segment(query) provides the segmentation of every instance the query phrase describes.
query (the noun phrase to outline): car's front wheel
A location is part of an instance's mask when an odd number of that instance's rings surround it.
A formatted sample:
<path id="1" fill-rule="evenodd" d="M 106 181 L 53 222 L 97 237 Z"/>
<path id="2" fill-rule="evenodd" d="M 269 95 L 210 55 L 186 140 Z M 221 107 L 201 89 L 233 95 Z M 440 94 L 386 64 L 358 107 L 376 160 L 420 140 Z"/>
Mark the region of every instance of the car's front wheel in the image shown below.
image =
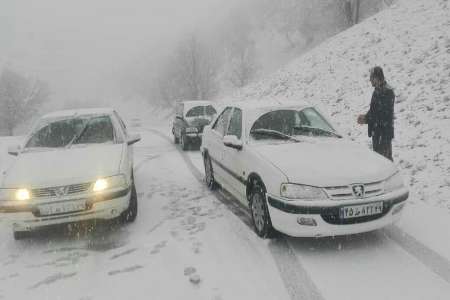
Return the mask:
<path id="1" fill-rule="evenodd" d="M 180 140 L 181 147 L 183 151 L 184 151 L 188 150 L 189 146 L 189 142 L 187 137 L 183 134 L 182 133 Z"/>
<path id="2" fill-rule="evenodd" d="M 176 135 L 174 128 L 172 131 L 174 139 L 174 144 L 179 144 L 179 139 Z"/>
<path id="3" fill-rule="evenodd" d="M 249 204 L 250 208 L 255 231 L 257 235 L 263 238 L 268 238 L 273 237 L 275 232 L 272 226 L 270 215 L 268 209 L 264 190 L 261 186 L 257 185 L 252 190 L 250 196 L 250 200 Z"/>
<path id="4" fill-rule="evenodd" d="M 206 184 L 210 190 L 215 190 L 217 187 L 218 186 L 214 178 L 213 168 L 211 160 L 208 154 L 205 154 L 204 157 L 205 178 L 205 180 Z"/>
<path id="5" fill-rule="evenodd" d="M 137 194 L 134 182 L 134 180 L 133 180 L 131 188 L 131 194 L 128 208 L 122 213 L 120 217 L 122 221 L 127 223 L 132 222 L 134 222 L 137 216 L 138 212 L 138 203 Z"/>

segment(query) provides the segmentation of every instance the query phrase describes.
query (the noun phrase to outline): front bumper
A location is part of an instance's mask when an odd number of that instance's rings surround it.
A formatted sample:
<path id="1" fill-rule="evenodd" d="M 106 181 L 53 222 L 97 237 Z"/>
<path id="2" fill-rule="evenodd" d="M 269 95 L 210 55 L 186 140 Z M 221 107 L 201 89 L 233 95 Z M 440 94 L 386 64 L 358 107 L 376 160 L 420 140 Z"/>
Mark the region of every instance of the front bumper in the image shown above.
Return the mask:
<path id="1" fill-rule="evenodd" d="M 83 197 L 75 197 L 59 200 L 42 200 L 23 205 L 13 205 L 6 203 L 0 204 L 0 211 L 8 222 L 13 225 L 13 230 L 18 231 L 30 231 L 42 227 L 60 224 L 77 222 L 95 219 L 107 220 L 115 218 L 128 208 L 131 194 L 129 188 L 121 190 L 107 193 L 99 195 Z M 68 203 L 82 200 L 86 200 L 86 210 L 69 213 L 54 214 L 45 216 L 40 216 L 39 205 L 59 203 Z"/>
<path id="2" fill-rule="evenodd" d="M 403 206 L 409 195 L 407 189 L 402 189 L 391 193 L 365 199 L 342 201 L 335 201 L 329 200 L 318 203 L 302 201 L 288 201 L 272 195 L 267 195 L 268 207 L 273 227 L 277 230 L 288 235 L 296 237 L 315 237 L 345 235 L 366 232 L 378 229 L 391 224 L 399 220 Z M 341 207 L 374 203 L 377 202 L 383 202 L 383 209 L 382 213 L 376 215 L 347 219 L 341 219 L 340 214 Z M 310 220 L 314 225 L 302 225 L 298 222 L 301 218 Z"/>

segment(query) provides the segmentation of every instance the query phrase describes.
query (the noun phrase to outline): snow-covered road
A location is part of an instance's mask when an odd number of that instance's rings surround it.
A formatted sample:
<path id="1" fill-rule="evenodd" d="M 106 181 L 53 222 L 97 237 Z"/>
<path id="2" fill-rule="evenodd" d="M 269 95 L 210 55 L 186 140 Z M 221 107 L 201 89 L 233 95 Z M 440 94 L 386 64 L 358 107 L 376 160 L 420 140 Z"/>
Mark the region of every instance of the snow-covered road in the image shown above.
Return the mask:
<path id="1" fill-rule="evenodd" d="M 450 292 L 450 278 L 448 256 L 440 255 L 416 241 L 410 243 L 399 227 L 371 233 L 338 238 L 304 239 L 282 237 L 272 240 L 261 240 L 252 231 L 246 209 L 240 206 L 224 192 L 210 193 L 202 183 L 203 166 L 199 151 L 180 152 L 170 141 L 167 129 L 145 127 L 141 130 L 142 140 L 135 148 L 135 175 L 139 199 L 139 216 L 135 223 L 130 225 L 100 224 L 95 229 L 85 226 L 71 230 L 63 228 L 57 231 L 42 232 L 27 240 L 15 242 L 5 222 L 0 222 L 0 299 L 258 299 L 448 299 Z"/>

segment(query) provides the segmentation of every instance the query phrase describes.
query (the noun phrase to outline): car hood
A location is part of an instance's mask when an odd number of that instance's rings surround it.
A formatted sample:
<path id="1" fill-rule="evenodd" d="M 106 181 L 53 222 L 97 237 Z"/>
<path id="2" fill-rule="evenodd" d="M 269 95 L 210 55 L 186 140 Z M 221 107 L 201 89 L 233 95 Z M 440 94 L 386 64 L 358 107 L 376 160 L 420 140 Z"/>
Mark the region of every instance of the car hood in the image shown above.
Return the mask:
<path id="1" fill-rule="evenodd" d="M 95 180 L 96 177 L 114 175 L 119 172 L 123 148 L 123 144 L 111 144 L 109 145 L 99 145 L 79 146 L 67 149 L 58 149 L 46 151 L 33 151 L 21 153 L 16 160 L 6 172 L 2 184 L 3 187 L 40 187 L 55 186 L 88 182 Z"/>
<path id="2" fill-rule="evenodd" d="M 331 186 L 340 186 L 358 183 L 369 183 L 384 180 L 395 172 L 396 168 L 390 161 L 368 149 L 348 140 L 326 138 L 322 139 L 316 138 L 315 140 L 292 143 L 292 142 L 272 144 L 260 144 L 255 147 L 256 151 L 285 174 L 290 182 L 322 187 Z"/>

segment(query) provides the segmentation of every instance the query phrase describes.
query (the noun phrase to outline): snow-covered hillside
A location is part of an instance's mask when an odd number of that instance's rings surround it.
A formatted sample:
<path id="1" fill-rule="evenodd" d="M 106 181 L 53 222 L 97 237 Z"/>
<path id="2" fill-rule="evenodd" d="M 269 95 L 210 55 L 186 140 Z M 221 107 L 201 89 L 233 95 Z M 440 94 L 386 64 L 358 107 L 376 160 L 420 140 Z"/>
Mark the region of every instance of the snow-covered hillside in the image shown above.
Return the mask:
<path id="1" fill-rule="evenodd" d="M 238 97 L 247 98 L 274 98 L 305 99 L 317 105 L 328 113 L 341 131 L 362 143 L 368 142 L 367 128 L 356 125 L 356 116 L 368 110 L 372 88 L 369 81 L 369 68 L 379 64 L 384 68 L 387 81 L 395 88 L 396 98 L 396 128 L 394 144 L 394 159 L 403 169 L 412 191 L 411 201 L 424 201 L 436 206 L 450 208 L 450 30 L 450 0 L 400 0 L 390 8 L 336 36 L 299 58 L 285 68 L 268 78 L 241 91 Z"/>

